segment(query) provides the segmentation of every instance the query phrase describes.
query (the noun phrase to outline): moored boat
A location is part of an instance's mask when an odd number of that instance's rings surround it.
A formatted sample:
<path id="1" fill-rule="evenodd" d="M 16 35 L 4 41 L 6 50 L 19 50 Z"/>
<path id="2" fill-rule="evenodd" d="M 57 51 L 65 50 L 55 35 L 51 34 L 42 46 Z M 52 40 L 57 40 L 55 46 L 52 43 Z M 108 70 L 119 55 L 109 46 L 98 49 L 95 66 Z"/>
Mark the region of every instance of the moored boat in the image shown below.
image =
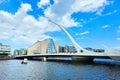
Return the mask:
<path id="1" fill-rule="evenodd" d="M 27 58 L 23 58 L 25 59 L 20 63 L 23 64 L 27 64 L 28 62 Z"/>

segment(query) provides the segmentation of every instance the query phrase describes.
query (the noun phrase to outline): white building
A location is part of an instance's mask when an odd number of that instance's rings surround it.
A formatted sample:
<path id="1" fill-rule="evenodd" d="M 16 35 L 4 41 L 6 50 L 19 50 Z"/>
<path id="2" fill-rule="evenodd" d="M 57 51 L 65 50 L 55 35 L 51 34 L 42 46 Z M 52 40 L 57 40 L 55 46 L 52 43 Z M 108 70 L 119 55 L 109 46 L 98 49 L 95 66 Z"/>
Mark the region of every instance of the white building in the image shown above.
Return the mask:
<path id="1" fill-rule="evenodd" d="M 23 48 L 19 49 L 21 50 L 14 50 L 14 55 L 27 55 L 27 50 Z"/>
<path id="2" fill-rule="evenodd" d="M 6 55 L 10 54 L 11 50 L 10 45 L 3 45 L 1 42 L 0 45 L 0 54 L 4 54 L 2 55 L 6 54 Z"/>

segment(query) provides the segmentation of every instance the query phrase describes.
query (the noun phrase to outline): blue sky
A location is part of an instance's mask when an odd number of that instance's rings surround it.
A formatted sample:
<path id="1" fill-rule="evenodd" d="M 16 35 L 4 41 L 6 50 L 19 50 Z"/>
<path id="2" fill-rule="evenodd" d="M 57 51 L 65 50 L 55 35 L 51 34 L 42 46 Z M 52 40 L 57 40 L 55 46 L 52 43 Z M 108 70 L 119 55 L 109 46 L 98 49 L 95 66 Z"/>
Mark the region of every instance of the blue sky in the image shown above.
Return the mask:
<path id="1" fill-rule="evenodd" d="M 46 38 L 52 38 L 61 45 L 72 45 L 72 44 L 68 38 L 63 31 L 62 31 L 55 25 L 49 22 L 48 21 L 45 17 L 47 17 L 59 24 L 63 25 L 72 36 L 73 36 L 77 43 L 83 47 L 101 48 L 102 47 L 88 39 L 89 38 L 105 44 L 117 49 L 120 49 L 120 1 L 118 0 L 66 0 L 16 0 L 0 0 L 0 41 L 1 43 L 11 45 L 12 49 L 28 48 L 30 46 L 38 40 L 42 40 Z"/>

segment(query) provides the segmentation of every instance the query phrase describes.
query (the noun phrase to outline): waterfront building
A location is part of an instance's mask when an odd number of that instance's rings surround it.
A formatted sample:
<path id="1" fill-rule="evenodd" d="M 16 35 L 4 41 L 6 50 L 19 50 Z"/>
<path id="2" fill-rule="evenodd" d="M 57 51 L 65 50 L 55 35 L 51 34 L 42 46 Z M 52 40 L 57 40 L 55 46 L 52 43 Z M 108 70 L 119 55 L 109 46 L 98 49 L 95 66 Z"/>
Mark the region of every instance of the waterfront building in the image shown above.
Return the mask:
<path id="1" fill-rule="evenodd" d="M 63 46 L 59 46 L 59 52 L 62 53 L 76 53 L 77 51 L 74 46 L 70 46 L 67 45 Z"/>
<path id="2" fill-rule="evenodd" d="M 85 48 L 86 50 L 98 53 L 102 53 L 106 51 L 103 49 L 95 49 L 91 48 L 87 47 L 89 48 Z"/>
<path id="3" fill-rule="evenodd" d="M 19 50 L 14 50 L 14 55 L 19 55 Z"/>
<path id="4" fill-rule="evenodd" d="M 69 53 L 76 53 L 77 51 L 74 46 L 69 46 Z"/>
<path id="5" fill-rule="evenodd" d="M 3 45 L 1 42 L 0 45 L 0 55 L 9 55 L 11 51 L 10 45 Z"/>
<path id="6" fill-rule="evenodd" d="M 74 46 L 70 46 L 67 45 L 63 46 L 59 46 L 59 53 L 76 53 L 77 51 L 75 47 Z M 101 53 L 105 52 L 105 50 L 103 49 L 95 49 L 88 47 L 89 48 L 84 48 L 87 50 L 92 52 Z"/>
<path id="7" fill-rule="evenodd" d="M 27 53 L 28 55 L 33 54 L 48 54 L 53 53 L 51 54 L 56 53 L 60 52 L 59 51 L 59 47 L 58 43 L 54 42 L 53 39 L 49 38 L 47 39 L 46 39 L 42 41 L 38 41 L 31 46 L 27 49 Z"/>
<path id="8" fill-rule="evenodd" d="M 66 48 L 63 46 L 59 46 L 59 53 L 64 53 L 66 51 L 64 49 Z"/>
<path id="9" fill-rule="evenodd" d="M 23 48 L 22 47 L 19 51 L 19 54 L 22 55 L 27 55 L 27 50 Z"/>
<path id="10" fill-rule="evenodd" d="M 103 49 L 93 49 L 93 52 L 102 53 L 106 51 Z"/>
<path id="11" fill-rule="evenodd" d="M 19 49 L 21 50 L 14 50 L 14 55 L 27 55 L 27 50 L 23 48 Z"/>
<path id="12" fill-rule="evenodd" d="M 67 45 L 64 47 L 64 51 L 65 53 L 69 53 L 69 46 Z"/>

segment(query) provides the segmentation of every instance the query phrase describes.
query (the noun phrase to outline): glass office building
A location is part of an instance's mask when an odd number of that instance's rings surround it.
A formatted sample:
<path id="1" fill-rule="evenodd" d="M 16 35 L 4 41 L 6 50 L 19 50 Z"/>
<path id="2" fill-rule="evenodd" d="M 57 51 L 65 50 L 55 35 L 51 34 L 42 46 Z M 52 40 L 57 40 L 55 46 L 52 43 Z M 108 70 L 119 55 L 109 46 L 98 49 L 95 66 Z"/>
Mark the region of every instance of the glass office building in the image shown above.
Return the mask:
<path id="1" fill-rule="evenodd" d="M 57 51 L 55 47 L 55 45 L 53 41 L 54 40 L 49 38 L 47 39 L 43 40 L 49 44 L 47 44 L 46 53 L 57 53 Z"/>
<path id="2" fill-rule="evenodd" d="M 58 43 L 54 42 L 53 39 L 49 38 L 46 39 L 42 41 L 38 41 L 31 46 L 27 49 L 27 53 L 28 55 L 31 54 L 51 54 L 58 53 L 59 49 L 59 47 Z"/>

